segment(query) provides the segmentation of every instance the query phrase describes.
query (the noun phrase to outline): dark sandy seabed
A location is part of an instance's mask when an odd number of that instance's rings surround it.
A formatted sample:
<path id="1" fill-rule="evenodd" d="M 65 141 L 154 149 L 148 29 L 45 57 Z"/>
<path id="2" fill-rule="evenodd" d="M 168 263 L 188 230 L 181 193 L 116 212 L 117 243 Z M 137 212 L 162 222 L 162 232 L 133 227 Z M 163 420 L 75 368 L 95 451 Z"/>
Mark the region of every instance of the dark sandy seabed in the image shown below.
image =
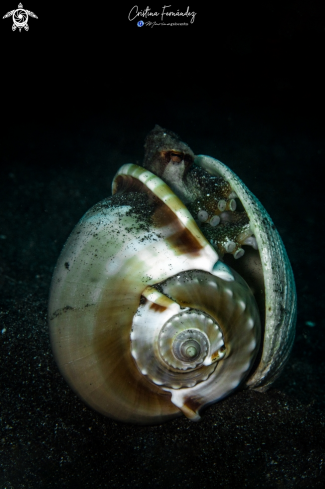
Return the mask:
<path id="1" fill-rule="evenodd" d="M 231 89 L 222 96 L 212 96 L 212 88 L 207 92 L 189 89 L 178 98 L 171 90 L 164 93 L 142 92 L 138 100 L 128 104 L 123 97 L 113 103 L 115 91 L 108 89 L 105 93 L 113 100 L 97 111 L 85 110 L 61 103 L 62 113 L 54 104 L 39 116 L 32 113 L 11 115 L 1 134 L 0 221 L 0 381 L 1 388 L 0 489 L 49 488 L 210 488 L 320 488 L 325 487 L 324 310 L 324 256 L 323 203 L 324 187 L 319 170 L 324 164 L 325 150 L 321 119 L 310 110 L 306 101 L 300 114 L 292 97 L 290 108 L 284 109 L 287 91 L 282 87 L 293 80 L 281 72 L 277 80 L 267 85 L 267 94 L 258 98 L 253 92 L 242 90 L 236 100 Z M 52 355 L 47 324 L 47 306 L 50 282 L 54 267 L 65 240 L 82 215 L 93 205 L 110 195 L 112 177 L 122 164 L 132 162 L 142 164 L 144 136 L 157 123 L 174 131 L 197 153 L 212 155 L 231 167 L 261 201 L 271 216 L 285 244 L 295 275 L 298 297 L 297 335 L 291 355 L 282 375 L 265 395 L 252 391 L 240 391 L 203 411 L 201 422 L 195 423 L 184 417 L 156 426 L 134 426 L 113 421 L 89 409 L 67 385 L 59 372 Z M 233 42 L 235 47 L 241 43 L 236 37 Z M 302 98 L 308 96 L 298 86 Z"/>

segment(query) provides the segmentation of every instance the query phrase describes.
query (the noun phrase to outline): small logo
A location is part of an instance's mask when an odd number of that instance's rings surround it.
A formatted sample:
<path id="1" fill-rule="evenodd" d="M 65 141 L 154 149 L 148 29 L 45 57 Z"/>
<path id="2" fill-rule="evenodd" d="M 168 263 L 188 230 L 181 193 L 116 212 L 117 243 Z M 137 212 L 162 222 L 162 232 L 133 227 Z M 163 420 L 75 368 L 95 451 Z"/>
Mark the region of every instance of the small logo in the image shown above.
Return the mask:
<path id="1" fill-rule="evenodd" d="M 142 21 L 138 21 L 137 24 L 138 27 L 142 27 L 144 24 L 144 22 Z"/>
<path id="2" fill-rule="evenodd" d="M 3 16 L 3 19 L 12 16 L 13 21 L 12 30 L 14 31 L 18 28 L 20 32 L 23 27 L 27 32 L 29 29 L 28 22 L 28 18 L 29 16 L 37 19 L 39 18 L 32 12 L 28 10 L 23 9 L 23 5 L 19 2 L 18 8 L 7 13 Z"/>

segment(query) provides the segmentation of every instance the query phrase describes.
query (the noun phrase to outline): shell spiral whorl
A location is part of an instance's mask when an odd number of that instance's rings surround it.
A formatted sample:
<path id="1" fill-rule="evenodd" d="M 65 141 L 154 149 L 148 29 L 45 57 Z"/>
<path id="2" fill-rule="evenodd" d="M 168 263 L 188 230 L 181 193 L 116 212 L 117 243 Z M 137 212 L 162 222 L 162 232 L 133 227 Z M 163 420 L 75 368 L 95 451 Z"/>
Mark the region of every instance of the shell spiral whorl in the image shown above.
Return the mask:
<path id="1" fill-rule="evenodd" d="M 183 413 L 191 419 L 199 419 L 202 408 L 225 397 L 240 385 L 247 385 L 251 388 L 266 389 L 279 374 L 288 356 L 293 341 L 296 310 L 295 286 L 289 261 L 280 238 L 264 208 L 237 177 L 226 166 L 210 157 L 194 155 L 190 148 L 173 133 L 156 126 L 147 137 L 143 167 L 131 164 L 122 165 L 113 182 L 113 196 L 101 202 L 88 211 L 72 232 L 60 256 L 52 280 L 49 308 L 50 331 L 53 350 L 62 373 L 70 385 L 91 407 L 108 416 L 124 421 L 149 424 L 164 421 Z"/>

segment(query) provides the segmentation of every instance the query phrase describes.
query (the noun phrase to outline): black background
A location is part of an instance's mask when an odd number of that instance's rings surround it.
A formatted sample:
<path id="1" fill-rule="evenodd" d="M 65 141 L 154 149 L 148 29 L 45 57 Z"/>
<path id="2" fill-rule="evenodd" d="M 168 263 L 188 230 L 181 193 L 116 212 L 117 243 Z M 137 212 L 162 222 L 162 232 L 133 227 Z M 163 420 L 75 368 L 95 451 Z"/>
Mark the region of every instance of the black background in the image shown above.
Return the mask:
<path id="1" fill-rule="evenodd" d="M 324 12 L 319 2 L 268 2 L 265 6 L 258 2 L 221 2 L 211 8 L 199 4 L 189 5 L 197 13 L 193 24 L 183 27 L 156 26 L 137 28 L 136 20 L 128 21 L 128 14 L 134 3 L 104 6 L 97 2 L 92 5 L 50 6 L 35 3 L 28 8 L 38 10 L 38 19 L 29 18 L 29 33 L 11 32 L 12 18 L 3 19 L 1 25 L 3 94 L 11 115 L 19 113 L 20 120 L 41 119 L 61 120 L 63 114 L 86 116 L 90 114 L 120 114 L 124 110 L 141 112 L 141 107 L 151 106 L 151 102 L 168 98 L 174 105 L 174 112 L 180 104 L 193 99 L 202 103 L 221 103 L 226 106 L 238 103 L 246 108 L 276 109 L 291 116 L 318 116 L 322 105 L 323 74 Z M 186 10 L 186 3 L 175 3 L 168 10 Z M 15 108 L 14 100 L 23 93 L 23 100 L 19 110 Z M 3 10 L 11 10 L 10 2 L 3 2 Z M 157 4 L 150 11 L 161 11 Z M 143 21 L 158 19 L 152 16 Z M 138 7 L 144 9 L 147 3 Z"/>
<path id="2" fill-rule="evenodd" d="M 324 341 L 323 232 L 324 98 L 324 52 L 325 18 L 321 2 L 286 1 L 274 2 L 215 2 L 212 8 L 200 2 L 188 5 L 197 13 L 194 23 L 187 26 L 138 27 L 127 19 L 133 3 L 60 5 L 48 2 L 23 2 L 23 7 L 34 12 L 39 19 L 29 18 L 29 32 L 12 31 L 12 18 L 1 19 L 1 62 L 0 287 L 1 363 L 1 464 L 4 470 L 0 477 L 0 488 L 51 487 L 212 487 L 320 487 L 324 486 Z M 114 422 L 88 409 L 72 392 L 61 377 L 52 357 L 47 330 L 47 299 L 52 272 L 63 245 L 74 225 L 88 208 L 110 194 L 110 181 L 121 163 L 142 161 L 144 136 L 157 123 L 176 132 L 198 153 L 209 154 L 228 164 L 264 204 L 282 236 L 295 273 L 298 296 L 297 339 L 284 374 L 266 395 L 244 390 L 207 409 L 197 425 L 183 418 L 155 427 L 140 427 Z M 7 0 L 1 4 L 2 15 L 18 6 Z M 172 3 L 171 10 L 185 10 L 187 4 Z M 163 4 L 137 4 L 159 11 Z"/>

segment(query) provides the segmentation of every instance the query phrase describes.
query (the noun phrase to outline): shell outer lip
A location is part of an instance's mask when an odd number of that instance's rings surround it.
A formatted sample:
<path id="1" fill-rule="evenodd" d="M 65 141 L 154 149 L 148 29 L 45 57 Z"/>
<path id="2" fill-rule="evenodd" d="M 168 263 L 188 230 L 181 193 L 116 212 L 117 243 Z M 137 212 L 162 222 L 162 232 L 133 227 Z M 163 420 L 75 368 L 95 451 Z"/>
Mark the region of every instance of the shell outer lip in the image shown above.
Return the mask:
<path id="1" fill-rule="evenodd" d="M 114 178 L 112 184 L 112 194 L 114 195 L 117 190 L 116 178 L 120 175 L 128 175 L 140 181 L 144 184 L 174 212 L 186 228 L 193 234 L 203 247 L 211 248 L 215 256 L 215 262 L 219 259 L 218 255 L 207 239 L 205 237 L 197 225 L 193 217 L 185 205 L 162 179 L 148 170 L 136 164 L 128 163 L 130 164 L 125 164 L 119 169 Z"/>
<path id="2" fill-rule="evenodd" d="M 283 243 L 268 213 L 259 201 L 236 174 L 224 164 L 218 160 L 206 155 L 197 155 L 194 162 L 213 175 L 220 175 L 229 183 L 232 189 L 237 195 L 244 207 L 250 220 L 250 224 L 258 245 L 263 271 L 265 287 L 265 328 L 262 354 L 259 365 L 246 383 L 248 387 L 261 391 L 267 390 L 280 374 L 288 358 L 294 342 L 297 311 L 297 300 L 295 282 L 290 262 Z"/>

